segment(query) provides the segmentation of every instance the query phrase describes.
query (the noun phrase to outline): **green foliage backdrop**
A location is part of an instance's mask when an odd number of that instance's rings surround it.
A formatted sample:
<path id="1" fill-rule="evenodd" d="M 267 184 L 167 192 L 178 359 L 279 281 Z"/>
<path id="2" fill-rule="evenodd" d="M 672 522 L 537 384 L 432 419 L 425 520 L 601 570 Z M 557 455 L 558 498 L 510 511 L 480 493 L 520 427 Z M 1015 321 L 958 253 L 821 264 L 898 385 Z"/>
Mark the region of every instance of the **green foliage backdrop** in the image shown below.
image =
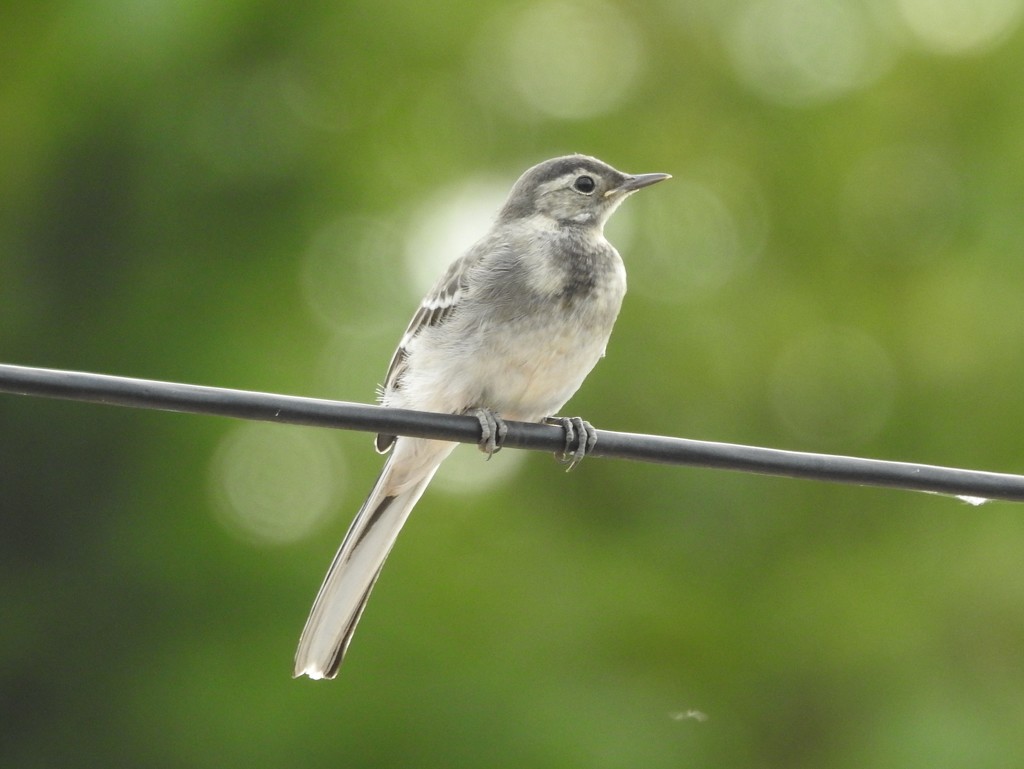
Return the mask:
<path id="1" fill-rule="evenodd" d="M 428 277 L 487 225 L 487 216 L 521 169 L 547 157 L 580 150 L 632 172 L 665 171 L 676 178 L 630 200 L 608 229 L 630 269 L 630 292 L 607 355 L 570 406 L 600 427 L 1024 472 L 1024 38 L 1021 0 L 582 0 L 308 3 L 162 1 L 10 3 L 0 13 L 0 361 L 368 402 Z M 3 766 L 694 767 L 1004 767 L 1024 764 L 1024 508 L 1000 502 L 975 509 L 941 497 L 592 459 L 567 477 L 549 458 L 504 452 L 489 463 L 462 449 L 421 504 L 391 558 L 338 680 L 317 683 L 289 678 L 293 647 L 324 569 L 379 465 L 366 436 L 0 396 L 0 762 Z"/>

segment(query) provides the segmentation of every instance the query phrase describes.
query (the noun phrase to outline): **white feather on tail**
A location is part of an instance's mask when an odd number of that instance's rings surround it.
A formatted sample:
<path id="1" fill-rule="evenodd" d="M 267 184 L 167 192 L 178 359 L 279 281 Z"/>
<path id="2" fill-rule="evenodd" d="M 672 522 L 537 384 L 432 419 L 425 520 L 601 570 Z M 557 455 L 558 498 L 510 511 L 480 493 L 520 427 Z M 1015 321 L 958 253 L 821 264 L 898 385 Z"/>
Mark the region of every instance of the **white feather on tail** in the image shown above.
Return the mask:
<path id="1" fill-rule="evenodd" d="M 457 444 L 399 437 L 372 491 L 354 519 L 325 577 L 301 636 L 295 658 L 294 676 L 306 675 L 313 679 L 333 678 L 342 660 L 367 600 L 386 559 L 404 523 L 438 468 Z"/>

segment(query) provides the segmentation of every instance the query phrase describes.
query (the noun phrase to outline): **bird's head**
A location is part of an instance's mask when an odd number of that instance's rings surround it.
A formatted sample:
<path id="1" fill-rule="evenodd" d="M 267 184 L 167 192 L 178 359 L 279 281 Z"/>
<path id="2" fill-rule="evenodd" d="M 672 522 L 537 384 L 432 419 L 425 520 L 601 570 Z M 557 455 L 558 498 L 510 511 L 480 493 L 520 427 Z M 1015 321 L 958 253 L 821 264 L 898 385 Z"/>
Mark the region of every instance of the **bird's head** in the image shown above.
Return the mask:
<path id="1" fill-rule="evenodd" d="M 637 190 L 672 177 L 663 173 L 632 175 L 626 174 L 593 157 L 576 154 L 545 161 L 527 170 L 514 185 L 499 215 L 499 220 L 507 222 L 541 216 L 560 226 L 596 227 L 600 230 L 613 212 L 624 199 Z"/>

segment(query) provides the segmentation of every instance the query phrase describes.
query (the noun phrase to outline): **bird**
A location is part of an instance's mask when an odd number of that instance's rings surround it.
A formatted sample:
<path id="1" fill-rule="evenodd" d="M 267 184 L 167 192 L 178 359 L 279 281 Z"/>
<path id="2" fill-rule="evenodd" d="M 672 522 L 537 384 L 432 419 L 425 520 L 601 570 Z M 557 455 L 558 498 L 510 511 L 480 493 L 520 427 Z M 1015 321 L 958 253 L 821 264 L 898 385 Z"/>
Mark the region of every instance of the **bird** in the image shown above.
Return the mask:
<path id="1" fill-rule="evenodd" d="M 555 417 L 604 354 L 627 287 L 622 257 L 604 236 L 604 226 L 617 207 L 634 192 L 672 177 L 665 173 L 625 174 L 593 156 L 574 154 L 547 160 L 527 169 L 514 184 L 488 232 L 446 270 L 420 304 L 391 359 L 379 397 L 382 406 L 476 416 L 481 426 L 480 448 L 489 456 L 501 448 L 508 420 L 562 424 L 567 448 L 562 455 L 571 468 L 595 445 L 596 431 L 583 419 Z M 377 452 L 389 454 L 374 487 L 352 522 L 320 588 L 300 638 L 294 661 L 294 678 L 334 679 L 380 572 L 408 516 L 455 442 L 381 434 L 374 439 Z"/>

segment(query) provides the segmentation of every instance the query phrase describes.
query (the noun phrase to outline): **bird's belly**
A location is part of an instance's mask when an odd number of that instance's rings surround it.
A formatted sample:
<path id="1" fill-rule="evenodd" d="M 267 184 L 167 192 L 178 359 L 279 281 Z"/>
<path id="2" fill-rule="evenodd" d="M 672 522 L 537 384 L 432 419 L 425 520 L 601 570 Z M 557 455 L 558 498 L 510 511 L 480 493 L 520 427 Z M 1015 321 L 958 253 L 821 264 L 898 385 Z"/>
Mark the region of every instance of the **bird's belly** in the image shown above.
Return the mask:
<path id="1" fill-rule="evenodd" d="M 577 390 L 603 354 L 621 298 L 621 292 L 584 307 L 561 307 L 541 313 L 527 313 L 498 320 L 493 316 L 486 323 L 472 323 L 460 328 L 460 318 L 455 318 L 441 335 L 434 329 L 427 329 L 416 339 L 408 370 L 400 388 L 385 395 L 385 405 L 441 412 L 459 413 L 471 408 L 487 408 L 510 420 L 535 421 L 555 414 Z"/>
<path id="2" fill-rule="evenodd" d="M 574 329 L 553 333 L 548 329 L 532 333 L 525 329 L 516 334 L 503 335 L 503 343 L 494 347 L 481 368 L 485 373 L 476 383 L 479 405 L 493 410 L 510 420 L 535 421 L 556 413 L 577 390 L 604 352 L 604 335 L 598 335 L 598 340 L 588 342 L 592 335 L 579 333 Z"/>

